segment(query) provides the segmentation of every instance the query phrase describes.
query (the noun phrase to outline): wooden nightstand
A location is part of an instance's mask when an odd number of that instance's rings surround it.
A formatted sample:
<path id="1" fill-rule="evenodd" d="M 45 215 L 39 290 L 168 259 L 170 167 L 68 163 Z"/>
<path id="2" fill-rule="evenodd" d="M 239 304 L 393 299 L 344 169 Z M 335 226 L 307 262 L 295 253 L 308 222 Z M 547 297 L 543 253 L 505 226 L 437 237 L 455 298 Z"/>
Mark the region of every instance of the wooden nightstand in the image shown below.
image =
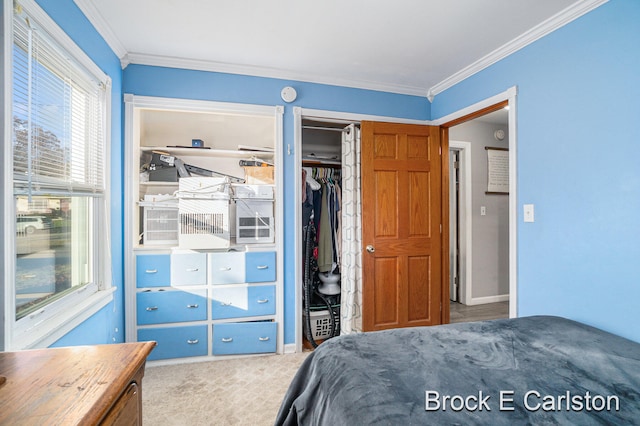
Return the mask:
<path id="1" fill-rule="evenodd" d="M 41 425 L 46 424 L 85 425 L 142 425 L 142 413 L 141 384 L 147 357 L 155 346 L 156 342 L 140 342 L 119 344 L 40 349 L 0 353 L 0 375 L 7 379 L 0 387 L 0 424 Z"/>

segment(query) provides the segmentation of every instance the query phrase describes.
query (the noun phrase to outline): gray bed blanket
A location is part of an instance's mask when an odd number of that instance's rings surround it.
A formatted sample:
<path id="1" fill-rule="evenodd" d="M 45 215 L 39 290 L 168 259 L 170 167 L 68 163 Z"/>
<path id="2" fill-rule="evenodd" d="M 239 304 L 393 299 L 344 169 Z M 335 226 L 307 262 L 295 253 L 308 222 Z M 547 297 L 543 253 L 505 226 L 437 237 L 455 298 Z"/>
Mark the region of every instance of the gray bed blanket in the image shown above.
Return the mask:
<path id="1" fill-rule="evenodd" d="M 291 383 L 276 419 L 277 425 L 506 425 L 589 425 L 594 424 L 607 425 L 640 424 L 640 344 L 577 322 L 558 317 L 537 316 L 512 319 L 399 329 L 342 336 L 324 342 L 304 362 Z"/>

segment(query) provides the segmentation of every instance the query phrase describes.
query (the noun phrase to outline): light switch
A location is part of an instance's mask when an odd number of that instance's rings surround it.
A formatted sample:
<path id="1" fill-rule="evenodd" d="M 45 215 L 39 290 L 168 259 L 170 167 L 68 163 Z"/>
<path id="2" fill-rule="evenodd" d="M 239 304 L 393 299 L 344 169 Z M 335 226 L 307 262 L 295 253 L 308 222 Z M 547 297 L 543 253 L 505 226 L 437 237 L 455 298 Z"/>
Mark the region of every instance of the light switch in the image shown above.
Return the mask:
<path id="1" fill-rule="evenodd" d="M 534 204 L 525 204 L 523 205 L 524 217 L 524 222 L 534 222 Z"/>
<path id="2" fill-rule="evenodd" d="M 486 214 L 486 206 L 481 206 L 480 211 L 481 216 L 485 216 Z"/>

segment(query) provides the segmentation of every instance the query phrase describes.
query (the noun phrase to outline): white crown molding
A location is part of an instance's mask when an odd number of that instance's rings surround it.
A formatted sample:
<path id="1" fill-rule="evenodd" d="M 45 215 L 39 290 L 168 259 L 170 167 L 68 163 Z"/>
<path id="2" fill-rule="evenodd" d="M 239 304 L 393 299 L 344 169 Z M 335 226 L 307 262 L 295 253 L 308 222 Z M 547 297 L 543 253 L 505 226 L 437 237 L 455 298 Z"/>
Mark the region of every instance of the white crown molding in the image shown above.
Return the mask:
<path id="1" fill-rule="evenodd" d="M 126 56 L 127 52 L 124 46 L 115 34 L 107 22 L 97 9 L 92 0 L 74 0 L 74 2 L 92 24 L 121 61 Z"/>
<path id="2" fill-rule="evenodd" d="M 475 62 L 443 80 L 430 88 L 391 84 L 367 81 L 336 78 L 319 75 L 265 67 L 241 65 L 202 60 L 142 54 L 128 52 L 95 6 L 92 0 L 73 0 L 87 17 L 119 58 L 123 69 L 130 64 L 135 64 L 245 75 L 306 82 L 417 96 L 426 96 L 431 103 L 435 96 L 554 31 L 609 1 L 607 0 L 582 0 L 577 2 Z"/>
<path id="3" fill-rule="evenodd" d="M 215 72 L 246 75 L 314 83 L 386 92 L 424 97 L 426 88 L 355 80 L 335 78 L 319 75 L 292 71 L 274 68 L 240 65 L 210 61 L 133 53 L 128 53 L 127 57 L 130 64 L 135 64 Z"/>
<path id="4" fill-rule="evenodd" d="M 609 1 L 607 0 L 584 0 L 575 3 L 543 22 L 475 62 L 452 75 L 429 89 L 427 93 L 427 97 L 431 103 L 435 96 L 442 92 L 514 53 L 550 33 L 591 11 Z"/>

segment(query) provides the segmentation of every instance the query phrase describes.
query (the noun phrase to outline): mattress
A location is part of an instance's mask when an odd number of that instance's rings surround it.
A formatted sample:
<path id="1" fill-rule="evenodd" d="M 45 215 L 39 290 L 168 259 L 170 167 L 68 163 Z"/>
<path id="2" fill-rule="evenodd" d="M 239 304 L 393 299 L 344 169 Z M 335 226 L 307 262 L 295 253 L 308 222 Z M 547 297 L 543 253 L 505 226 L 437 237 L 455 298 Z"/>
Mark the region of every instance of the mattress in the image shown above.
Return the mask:
<path id="1" fill-rule="evenodd" d="M 572 320 L 550 316 L 533 316 L 523 318 L 398 329 L 341 336 L 324 342 L 305 361 L 290 384 L 276 419 L 276 425 L 354 425 L 537 424 L 638 424 L 640 417 L 640 344 Z"/>

